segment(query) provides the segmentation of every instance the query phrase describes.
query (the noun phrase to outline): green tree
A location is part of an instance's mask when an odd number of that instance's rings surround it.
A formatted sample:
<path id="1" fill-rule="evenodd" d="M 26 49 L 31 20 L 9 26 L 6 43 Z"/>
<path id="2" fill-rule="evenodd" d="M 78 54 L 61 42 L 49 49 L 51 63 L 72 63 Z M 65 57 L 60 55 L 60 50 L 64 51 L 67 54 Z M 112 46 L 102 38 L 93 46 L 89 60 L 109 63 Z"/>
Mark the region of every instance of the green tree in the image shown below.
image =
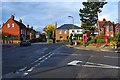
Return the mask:
<path id="1" fill-rule="evenodd" d="M 108 3 L 106 2 L 84 2 L 82 3 L 84 6 L 84 8 L 79 10 L 80 13 L 79 14 L 81 18 L 82 19 L 80 19 L 83 24 L 82 23 L 82 27 L 87 29 L 91 29 L 91 26 L 93 26 L 97 23 L 98 17 L 98 13 L 102 12 L 101 7 L 102 9 L 104 5 Z"/>
<path id="2" fill-rule="evenodd" d="M 53 39 L 55 36 L 55 32 L 56 26 L 52 24 L 48 24 L 44 29 L 44 30 L 47 34 L 49 39 Z"/>
<path id="3" fill-rule="evenodd" d="M 72 40 L 73 34 L 71 32 L 70 37 L 70 42 L 72 42 Z"/>

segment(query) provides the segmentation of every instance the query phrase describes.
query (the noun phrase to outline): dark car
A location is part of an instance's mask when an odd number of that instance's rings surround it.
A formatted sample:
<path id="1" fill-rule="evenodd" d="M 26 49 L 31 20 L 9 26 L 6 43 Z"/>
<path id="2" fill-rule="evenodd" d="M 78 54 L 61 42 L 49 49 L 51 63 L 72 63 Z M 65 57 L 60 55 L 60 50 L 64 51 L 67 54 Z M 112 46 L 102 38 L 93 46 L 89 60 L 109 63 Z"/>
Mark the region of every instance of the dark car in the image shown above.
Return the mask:
<path id="1" fill-rule="evenodd" d="M 25 40 L 24 40 L 20 42 L 20 46 L 31 46 L 31 43 L 29 41 Z"/>

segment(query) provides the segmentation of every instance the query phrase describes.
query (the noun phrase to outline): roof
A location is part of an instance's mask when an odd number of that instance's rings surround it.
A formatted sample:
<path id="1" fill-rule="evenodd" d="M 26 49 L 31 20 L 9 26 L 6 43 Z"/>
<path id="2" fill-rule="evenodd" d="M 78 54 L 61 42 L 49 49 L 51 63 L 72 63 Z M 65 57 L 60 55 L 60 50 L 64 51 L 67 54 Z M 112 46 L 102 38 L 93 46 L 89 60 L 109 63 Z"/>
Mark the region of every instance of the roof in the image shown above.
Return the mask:
<path id="1" fill-rule="evenodd" d="M 108 21 L 100 21 L 98 22 L 99 24 L 100 29 L 102 27 L 104 26 L 102 25 L 106 24 L 104 23 Z"/>
<path id="2" fill-rule="evenodd" d="M 73 29 L 73 24 L 63 24 L 65 25 L 62 25 L 56 29 L 58 30 L 59 29 L 64 29 L 62 30 L 67 29 Z M 82 28 L 75 25 L 74 24 L 74 29 L 82 29 Z"/>
<path id="3" fill-rule="evenodd" d="M 106 21 L 108 22 L 105 22 L 103 26 L 108 25 L 113 25 L 110 21 Z"/>
<path id="4" fill-rule="evenodd" d="M 21 28 L 26 27 L 24 24 L 15 20 L 14 20 Z"/>
<path id="5" fill-rule="evenodd" d="M 120 28 L 120 24 L 118 22 L 115 26 L 115 28 Z"/>

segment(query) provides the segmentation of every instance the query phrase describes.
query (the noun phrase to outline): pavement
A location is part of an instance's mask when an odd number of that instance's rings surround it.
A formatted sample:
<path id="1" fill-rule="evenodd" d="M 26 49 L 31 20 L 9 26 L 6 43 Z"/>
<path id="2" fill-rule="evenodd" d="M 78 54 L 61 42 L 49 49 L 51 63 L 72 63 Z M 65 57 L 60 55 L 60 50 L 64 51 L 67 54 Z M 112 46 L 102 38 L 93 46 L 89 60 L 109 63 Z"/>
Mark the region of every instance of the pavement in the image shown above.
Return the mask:
<path id="1" fill-rule="evenodd" d="M 88 50 L 101 51 L 113 52 L 117 52 L 115 51 L 118 50 L 116 51 L 120 53 L 120 47 L 116 49 L 114 48 L 112 48 L 108 46 L 102 46 L 98 47 L 94 46 L 88 46 L 84 47 L 83 45 L 71 45 L 67 44 L 66 46 L 75 48 L 76 49 L 81 49 Z"/>

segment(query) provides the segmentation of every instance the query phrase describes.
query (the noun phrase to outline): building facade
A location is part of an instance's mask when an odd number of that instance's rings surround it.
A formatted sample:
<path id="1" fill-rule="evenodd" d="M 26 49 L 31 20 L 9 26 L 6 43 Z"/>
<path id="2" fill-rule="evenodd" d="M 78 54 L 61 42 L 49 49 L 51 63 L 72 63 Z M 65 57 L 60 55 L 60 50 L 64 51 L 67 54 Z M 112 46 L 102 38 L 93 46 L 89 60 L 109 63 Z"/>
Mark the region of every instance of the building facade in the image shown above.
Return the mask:
<path id="1" fill-rule="evenodd" d="M 71 34 L 74 34 L 72 35 L 77 34 L 82 34 L 83 33 L 83 29 L 75 25 L 71 24 L 65 24 L 57 28 L 55 32 L 56 38 L 56 40 L 68 40 Z"/>
<path id="2" fill-rule="evenodd" d="M 120 24 L 119 23 L 115 25 L 115 32 L 120 33 Z"/>
<path id="3" fill-rule="evenodd" d="M 98 21 L 98 25 L 97 23 L 98 27 L 97 29 L 99 29 L 96 31 L 99 31 L 99 35 L 111 37 L 114 37 L 115 29 L 114 22 L 108 21 L 105 20 L 107 19 L 103 19 L 103 21 Z"/>
<path id="4" fill-rule="evenodd" d="M 2 29 L 2 35 L 6 37 L 9 37 L 7 36 L 12 37 L 10 36 L 15 37 L 19 37 L 17 38 L 23 37 L 21 38 L 26 39 L 26 26 L 22 23 L 22 19 L 21 19 L 18 21 L 15 20 L 13 15 L 11 15 L 11 16 L 6 23 L 3 24 Z"/>

